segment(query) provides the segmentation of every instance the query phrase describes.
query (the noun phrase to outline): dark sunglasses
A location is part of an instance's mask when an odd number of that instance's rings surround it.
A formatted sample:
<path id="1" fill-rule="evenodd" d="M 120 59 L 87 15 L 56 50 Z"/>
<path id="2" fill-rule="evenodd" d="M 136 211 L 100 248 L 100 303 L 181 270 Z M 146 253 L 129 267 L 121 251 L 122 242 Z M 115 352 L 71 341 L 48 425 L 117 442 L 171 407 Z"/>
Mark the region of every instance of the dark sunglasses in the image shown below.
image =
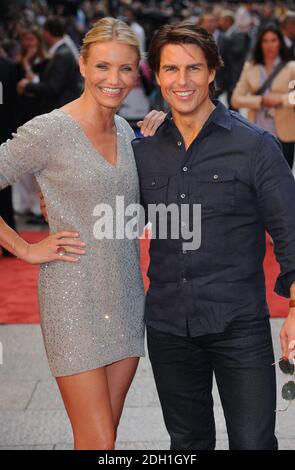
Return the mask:
<path id="1" fill-rule="evenodd" d="M 286 408 L 284 409 L 280 409 L 276 410 L 276 412 L 280 411 L 286 411 L 289 407 L 293 400 L 295 400 L 295 383 L 294 360 L 293 358 L 293 362 L 290 362 L 288 358 L 284 357 L 283 357 L 278 361 L 276 362 L 272 365 L 279 364 L 280 369 L 284 374 L 291 375 L 293 376 L 293 380 L 291 380 L 284 384 L 282 388 L 282 397 L 283 399 L 288 401 L 289 402 Z"/>

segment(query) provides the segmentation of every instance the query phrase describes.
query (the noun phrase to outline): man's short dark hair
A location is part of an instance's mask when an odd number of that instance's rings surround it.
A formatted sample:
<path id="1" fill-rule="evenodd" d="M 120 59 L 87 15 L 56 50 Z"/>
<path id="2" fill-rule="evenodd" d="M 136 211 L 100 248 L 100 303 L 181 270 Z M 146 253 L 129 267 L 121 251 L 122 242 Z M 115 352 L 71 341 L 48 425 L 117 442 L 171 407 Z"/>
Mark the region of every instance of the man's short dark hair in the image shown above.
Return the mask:
<path id="1" fill-rule="evenodd" d="M 188 21 L 184 21 L 179 23 L 166 25 L 161 26 L 152 39 L 148 55 L 148 59 L 150 67 L 155 73 L 159 73 L 161 55 L 161 51 L 165 45 L 172 44 L 180 45 L 181 44 L 193 44 L 201 48 L 206 59 L 207 65 L 209 70 L 218 70 L 223 66 L 223 62 L 218 50 L 217 45 L 212 35 L 203 28 L 196 25 Z M 209 86 L 210 96 L 213 97 L 215 90 L 215 86 L 213 81 Z"/>
<path id="2" fill-rule="evenodd" d="M 48 31 L 53 37 L 63 37 L 65 33 L 65 26 L 64 22 L 61 18 L 57 17 L 50 17 L 44 24 L 44 30 Z"/>

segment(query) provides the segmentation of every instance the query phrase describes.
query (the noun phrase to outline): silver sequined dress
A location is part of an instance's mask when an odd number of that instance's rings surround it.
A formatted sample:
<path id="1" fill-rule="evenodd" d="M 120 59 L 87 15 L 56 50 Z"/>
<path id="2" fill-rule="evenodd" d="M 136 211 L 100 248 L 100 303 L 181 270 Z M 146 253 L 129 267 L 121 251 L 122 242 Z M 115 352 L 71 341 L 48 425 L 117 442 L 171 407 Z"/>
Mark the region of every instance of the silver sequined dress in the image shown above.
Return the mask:
<path id="1" fill-rule="evenodd" d="M 96 239 L 94 228 L 99 219 L 97 206 L 104 203 L 113 208 L 114 217 L 122 217 L 123 208 L 116 211 L 116 196 L 127 205 L 139 202 L 138 178 L 131 143 L 133 132 L 125 120 L 115 115 L 117 134 L 117 166 L 112 166 L 98 153 L 78 123 L 68 114 L 60 110 L 55 110 L 50 113 L 39 116 L 19 128 L 13 139 L 0 146 L 0 189 L 14 183 L 24 173 L 33 173 L 45 197 L 51 233 L 66 230 L 79 232 L 81 238 L 86 244 L 86 252 L 76 264 L 56 261 L 41 265 L 39 280 L 39 297 L 42 333 L 51 372 L 55 377 L 70 375 L 104 366 L 125 358 L 144 356 L 144 292 L 139 260 L 139 241 L 122 236 L 112 239 Z"/>

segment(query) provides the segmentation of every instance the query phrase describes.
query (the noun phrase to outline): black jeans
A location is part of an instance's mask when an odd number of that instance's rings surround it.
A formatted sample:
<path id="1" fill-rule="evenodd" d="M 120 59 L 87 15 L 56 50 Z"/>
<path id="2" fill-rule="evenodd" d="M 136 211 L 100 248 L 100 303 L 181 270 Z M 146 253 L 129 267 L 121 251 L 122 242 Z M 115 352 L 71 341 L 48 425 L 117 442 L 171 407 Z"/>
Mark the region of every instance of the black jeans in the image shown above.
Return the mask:
<path id="1" fill-rule="evenodd" d="M 269 318 L 247 322 L 238 322 L 222 333 L 193 338 L 176 336 L 147 327 L 148 349 L 166 426 L 171 439 L 171 449 L 180 450 L 210 450 L 215 448 L 215 426 L 213 410 L 212 387 L 213 373 L 214 371 L 225 417 L 229 441 L 229 449 L 234 450 L 272 450 L 277 449 L 277 441 L 274 433 L 276 400 L 276 385 L 273 350 Z"/>

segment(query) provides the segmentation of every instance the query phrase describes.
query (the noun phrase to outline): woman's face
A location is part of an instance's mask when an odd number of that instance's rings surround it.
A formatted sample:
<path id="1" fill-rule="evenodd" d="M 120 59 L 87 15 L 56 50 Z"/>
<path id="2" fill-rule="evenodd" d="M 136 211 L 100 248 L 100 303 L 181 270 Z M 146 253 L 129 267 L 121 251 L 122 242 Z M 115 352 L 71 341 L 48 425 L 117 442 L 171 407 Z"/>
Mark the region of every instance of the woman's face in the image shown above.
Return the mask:
<path id="1" fill-rule="evenodd" d="M 38 41 L 39 42 L 36 36 L 32 33 L 27 33 L 23 35 L 22 40 L 22 45 L 25 50 L 36 49 L 37 49 L 38 45 Z"/>
<path id="2" fill-rule="evenodd" d="M 274 59 L 279 55 L 280 47 L 280 42 L 278 36 L 274 33 L 269 31 L 264 34 L 262 40 L 261 44 L 263 56 L 268 59 Z"/>
<path id="3" fill-rule="evenodd" d="M 115 40 L 101 43 L 94 44 L 89 48 L 87 59 L 80 58 L 80 71 L 85 80 L 85 93 L 90 93 L 98 104 L 107 108 L 115 109 L 119 107 L 125 98 L 135 85 L 138 73 L 138 55 L 135 47 L 120 43 Z"/>

